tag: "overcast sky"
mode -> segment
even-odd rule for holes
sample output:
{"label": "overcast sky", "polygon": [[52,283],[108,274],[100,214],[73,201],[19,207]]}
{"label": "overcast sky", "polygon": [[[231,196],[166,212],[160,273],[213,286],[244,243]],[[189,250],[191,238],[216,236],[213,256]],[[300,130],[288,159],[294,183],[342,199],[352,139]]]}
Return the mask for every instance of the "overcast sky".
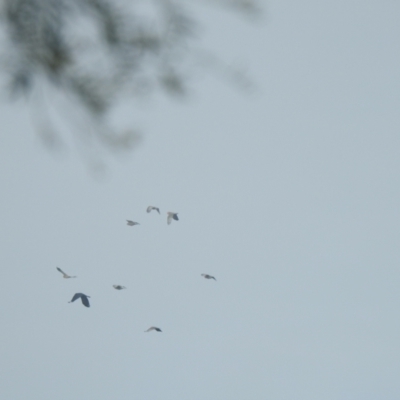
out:
{"label": "overcast sky", "polygon": [[[264,17],[250,23],[231,12],[200,7],[198,17],[207,27],[202,44],[224,59],[246,67],[258,89],[247,95],[212,74],[193,84],[193,94],[179,102],[160,95],[144,101],[131,100],[118,111],[122,127],[139,127],[144,139],[134,152],[120,157],[100,156],[108,166],[101,178],[94,174],[80,146],[59,152],[49,151],[36,135],[29,110],[21,103],[1,103],[0,116],[2,131],[0,138],[1,186],[0,397],[11,400],[40,399],[259,400],[368,400],[400,398],[400,252],[399,248],[400,160],[400,53],[399,1],[272,1],[265,3]],[[68,305],[75,291],[90,295],[91,308],[86,308],[78,301]],[[178,212],[180,220],[166,224],[166,211]],[[78,279],[63,280],[57,266]],[[161,214],[145,212],[148,205],[160,206]],[[163,332],[143,333],[151,325],[159,326]],[[114,291],[112,284],[126,285],[127,291]],[[202,279],[202,272],[216,276],[217,281]],[[127,227],[126,218],[140,222],[139,226]]]}

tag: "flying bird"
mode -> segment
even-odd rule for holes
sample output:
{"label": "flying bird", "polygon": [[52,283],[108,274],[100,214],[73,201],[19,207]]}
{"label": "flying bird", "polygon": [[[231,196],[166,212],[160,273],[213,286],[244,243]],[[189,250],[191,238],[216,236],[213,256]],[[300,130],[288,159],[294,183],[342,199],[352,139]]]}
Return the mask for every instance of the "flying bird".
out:
{"label": "flying bird", "polygon": [[127,289],[126,288],[125,286],[117,285],[113,285],[113,287],[117,290]]}
{"label": "flying bird", "polygon": [[137,222],[136,222],[129,220],[125,220],[127,221],[127,225],[132,226],[137,225],[141,225]]}
{"label": "flying bird", "polygon": [[152,210],[156,210],[160,215],[160,211],[158,207],[150,206],[148,206],[146,211],[148,212],[146,213],[150,213]]}
{"label": "flying bird", "polygon": [[80,298],[81,298],[82,304],[87,307],[91,307],[90,306],[88,298],[91,296],[88,296],[82,293],[76,293],[73,297],[71,301],[68,303],[71,303]]}
{"label": "flying bird", "polygon": [[201,274],[201,276],[202,276],[206,279],[212,279],[216,280],[216,279],[215,277],[208,274]]}
{"label": "flying bird", "polygon": [[178,217],[178,213],[171,212],[167,212],[167,223],[170,224],[171,224],[172,220],[173,219],[177,221],[179,220]]}
{"label": "flying bird", "polygon": [[157,331],[158,332],[162,332],[162,330],[160,328],[152,326],[153,327],[148,328],[145,332],[149,332],[153,330]]}
{"label": "flying bird", "polygon": [[58,267],[55,268],[59,271],[59,272],[63,274],[63,278],[67,279],[72,278],[76,278],[76,276],[70,276],[63,271]]}

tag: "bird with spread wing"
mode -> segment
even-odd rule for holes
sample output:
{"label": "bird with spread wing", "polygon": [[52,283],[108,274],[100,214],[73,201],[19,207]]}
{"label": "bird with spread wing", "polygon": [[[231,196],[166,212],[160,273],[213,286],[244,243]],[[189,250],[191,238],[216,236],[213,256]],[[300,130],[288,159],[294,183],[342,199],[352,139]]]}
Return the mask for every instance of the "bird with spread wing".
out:
{"label": "bird with spread wing", "polygon": [[167,221],[168,225],[171,224],[172,220],[173,219],[177,221],[179,220],[178,215],[178,213],[172,212],[167,212]]}
{"label": "bird with spread wing", "polygon": [[146,213],[150,213],[152,210],[156,210],[160,215],[160,211],[158,207],[152,206],[148,206],[146,211],[148,212]]}
{"label": "bird with spread wing", "polygon": [[216,279],[215,277],[208,274],[201,274],[201,276],[202,276],[206,279],[212,279],[216,280]]}
{"label": "bird with spread wing", "polygon": [[59,271],[59,272],[63,274],[63,278],[67,279],[71,278],[75,278],[78,276],[71,276],[67,274],[61,269],[58,267],[55,268]]}
{"label": "bird with spread wing", "polygon": [[69,303],[71,303],[80,298],[82,302],[82,304],[86,307],[90,307],[89,300],[87,299],[91,297],[81,293],[75,293],[73,297]]}
{"label": "bird with spread wing", "polygon": [[130,226],[140,225],[140,223],[133,221],[129,220],[125,220],[127,221],[127,225]]}
{"label": "bird with spread wing", "polygon": [[117,290],[122,290],[127,288],[125,286],[117,285],[113,285],[113,287]]}
{"label": "bird with spread wing", "polygon": [[158,332],[162,332],[163,331],[159,328],[154,326],[152,326],[145,331],[145,332],[149,332],[154,330]]}

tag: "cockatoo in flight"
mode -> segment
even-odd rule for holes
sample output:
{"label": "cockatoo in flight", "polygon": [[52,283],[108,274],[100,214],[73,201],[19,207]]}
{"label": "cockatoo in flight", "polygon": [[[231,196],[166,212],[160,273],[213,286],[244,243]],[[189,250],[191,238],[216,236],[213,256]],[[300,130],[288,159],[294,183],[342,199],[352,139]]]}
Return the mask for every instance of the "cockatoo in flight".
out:
{"label": "cockatoo in flight", "polygon": [[201,276],[202,276],[206,279],[212,279],[216,280],[216,279],[215,277],[208,274],[201,274]]}
{"label": "cockatoo in flight", "polygon": [[67,274],[62,270],[58,267],[55,268],[59,271],[59,272],[63,274],[63,278],[67,279],[72,278],[76,278],[76,276],[70,276]]}
{"label": "cockatoo in flight", "polygon": [[140,223],[133,221],[129,220],[125,220],[127,221],[127,225],[130,226],[140,225]]}
{"label": "cockatoo in flight", "polygon": [[170,224],[171,224],[172,220],[173,219],[177,221],[179,220],[178,217],[178,213],[171,212],[167,212],[167,223]]}
{"label": "cockatoo in flight", "polygon": [[80,298],[81,298],[82,304],[86,307],[90,307],[89,300],[87,299],[91,296],[88,296],[82,293],[76,293],[73,297],[69,303],[71,303]]}
{"label": "cockatoo in flight", "polygon": [[127,289],[126,288],[125,286],[117,285],[113,285],[113,287],[117,290]]}
{"label": "cockatoo in flight", "polygon": [[162,331],[161,329],[157,327],[152,326],[149,328],[144,332],[149,332],[153,330],[157,331],[158,332],[162,332]]}

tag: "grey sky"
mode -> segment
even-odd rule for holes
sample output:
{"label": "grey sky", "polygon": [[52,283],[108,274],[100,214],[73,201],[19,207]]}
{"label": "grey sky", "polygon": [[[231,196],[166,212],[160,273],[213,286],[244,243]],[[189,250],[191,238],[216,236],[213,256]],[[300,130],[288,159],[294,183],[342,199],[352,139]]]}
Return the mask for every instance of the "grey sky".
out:
{"label": "grey sky", "polygon": [[[139,126],[144,133],[144,141],[131,155],[118,158],[106,157],[109,169],[105,179],[94,180],[78,150],[60,154],[47,151],[35,134],[27,109],[20,105],[2,104],[1,115],[1,267],[0,394],[3,399],[68,399],[243,400],[398,399],[400,395],[399,242],[399,128],[400,58],[398,50],[400,3],[393,1],[268,1],[264,18],[252,27],[233,14],[199,9],[208,29],[203,45],[215,51],[223,59],[245,65],[259,88],[254,94],[244,95],[210,75],[195,84],[195,94],[179,103],[161,96],[142,102],[133,100],[120,111],[121,126]],[[77,301],[68,305],[75,291],[91,295],[89,310]],[[181,220],[166,224],[166,211],[178,212]],[[57,266],[78,279],[63,280]],[[161,214],[145,212],[148,205],[160,207]],[[152,325],[160,327],[164,332],[143,332]],[[200,273],[211,273],[218,281],[205,280]],[[127,227],[126,219],[138,221],[140,226]],[[127,290],[115,291],[112,284],[126,285]]]}

